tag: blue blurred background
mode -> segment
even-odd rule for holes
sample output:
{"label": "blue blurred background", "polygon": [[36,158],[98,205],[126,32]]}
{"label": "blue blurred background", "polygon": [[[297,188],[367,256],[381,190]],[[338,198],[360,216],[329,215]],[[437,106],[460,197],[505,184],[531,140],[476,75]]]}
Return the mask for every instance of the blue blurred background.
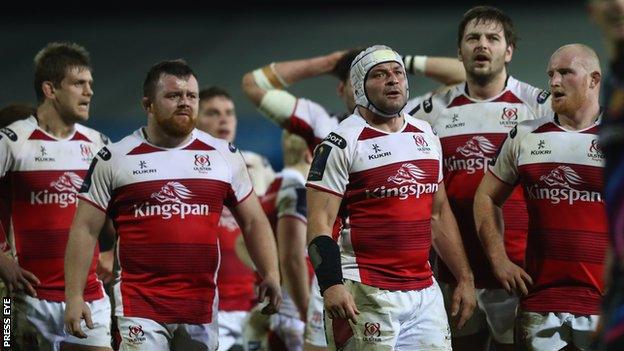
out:
{"label": "blue blurred background", "polygon": [[[265,154],[277,170],[282,166],[279,142],[280,130],[262,117],[241,93],[240,84],[242,75],[248,71],[271,62],[309,57],[355,46],[382,43],[390,46],[403,54],[416,54],[456,56],[457,25],[463,13],[478,2],[446,2],[442,5],[402,1],[396,2],[340,2],[318,1],[293,4],[280,2],[240,3],[130,2],[126,4],[118,1],[87,10],[85,2],[64,2],[40,6],[28,3],[14,4],[0,13],[1,55],[0,107],[12,102],[35,102],[32,58],[48,41],[74,41],[85,46],[91,53],[95,83],[95,92],[89,125],[104,132],[116,141],[145,123],[145,116],[140,106],[142,81],[151,64],[164,59],[185,58],[196,71],[201,88],[216,84],[230,91],[235,102],[239,121],[237,144],[242,148]],[[511,16],[521,39],[510,67],[511,75],[540,87],[547,87],[545,68],[551,53],[562,44],[580,42],[595,48],[606,66],[605,50],[598,29],[589,22],[584,2],[509,1],[495,4]],[[336,80],[331,77],[321,77],[296,84],[288,89],[295,94],[307,97],[321,103],[331,111],[342,113],[344,108],[335,93]],[[411,96],[419,95],[438,86],[425,77],[410,77]]]}

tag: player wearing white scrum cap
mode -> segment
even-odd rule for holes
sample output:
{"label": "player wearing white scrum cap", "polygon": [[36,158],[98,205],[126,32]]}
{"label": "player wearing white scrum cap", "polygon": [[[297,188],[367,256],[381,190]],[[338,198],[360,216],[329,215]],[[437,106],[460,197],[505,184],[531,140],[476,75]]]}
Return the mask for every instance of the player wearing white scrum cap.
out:
{"label": "player wearing white scrum cap", "polygon": [[453,315],[459,316],[460,326],[469,318],[476,304],[473,281],[454,217],[450,209],[442,180],[442,154],[439,140],[429,125],[402,112],[408,97],[408,87],[405,68],[400,56],[389,47],[373,46],[360,53],[352,62],[350,77],[357,107],[353,114],[342,121],[316,149],[307,182],[309,256],[313,264],[324,301],[326,331],[329,348],[335,350],[407,350],[422,349],[451,350],[450,330],[441,292],[433,276],[428,260],[432,244],[454,273],[459,283],[454,295]]}

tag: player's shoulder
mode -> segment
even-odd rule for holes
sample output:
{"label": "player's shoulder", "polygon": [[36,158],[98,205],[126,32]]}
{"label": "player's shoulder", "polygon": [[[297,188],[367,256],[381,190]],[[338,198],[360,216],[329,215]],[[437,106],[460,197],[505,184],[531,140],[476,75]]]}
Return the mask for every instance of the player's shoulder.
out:
{"label": "player's shoulder", "polygon": [[280,188],[283,189],[288,188],[305,187],[305,178],[303,174],[296,170],[288,168],[284,168],[279,174],[282,179]]}
{"label": "player's shoulder", "polygon": [[76,132],[82,134],[89,141],[93,143],[101,146],[105,146],[110,144],[110,139],[104,134],[90,127],[81,124],[75,123]]}
{"label": "player's shoulder", "polygon": [[522,121],[515,127],[510,131],[509,136],[512,138],[516,138],[521,139],[525,136],[532,133],[546,131],[553,129],[558,130],[555,123],[554,119],[554,115],[550,114],[545,114],[535,119],[531,119]]}
{"label": "player's shoulder", "polygon": [[414,131],[419,131],[427,133],[431,133],[435,134],[429,122],[428,121],[417,118],[408,114],[404,114],[404,118],[405,118],[407,124],[412,126],[416,128]]}
{"label": "player's shoulder", "polygon": [[113,159],[123,159],[127,155],[142,152],[141,148],[149,148],[149,146],[141,135],[144,132],[140,129],[126,136],[119,141],[103,146],[98,153],[98,156],[105,161]]}
{"label": "player's shoulder", "polygon": [[447,108],[454,100],[461,97],[465,88],[465,83],[460,84],[448,87],[444,87],[422,98],[420,104],[409,110],[405,109],[404,111],[413,116],[416,116],[420,118],[425,118]]}
{"label": "player's shoulder", "polygon": [[548,90],[541,89],[530,84],[519,80],[511,76],[509,76],[507,84],[507,89],[517,96],[520,100],[529,105],[532,106],[546,105],[549,98],[551,94]]}
{"label": "player's shoulder", "polygon": [[0,129],[0,139],[4,139],[11,144],[16,144],[28,139],[32,133],[37,127],[37,123],[35,118],[31,116],[31,117],[13,122],[7,126]]}
{"label": "player's shoulder", "polygon": [[362,117],[356,114],[351,114],[340,122],[323,140],[323,142],[337,147],[341,149],[345,149],[350,145],[354,145],[362,131],[366,127],[366,123]]}
{"label": "player's shoulder", "polygon": [[235,144],[231,143],[226,140],[215,137],[205,132],[195,128],[192,132],[192,138],[198,141],[202,144],[208,149],[213,149],[222,154],[227,155],[232,154],[236,154],[239,150]]}

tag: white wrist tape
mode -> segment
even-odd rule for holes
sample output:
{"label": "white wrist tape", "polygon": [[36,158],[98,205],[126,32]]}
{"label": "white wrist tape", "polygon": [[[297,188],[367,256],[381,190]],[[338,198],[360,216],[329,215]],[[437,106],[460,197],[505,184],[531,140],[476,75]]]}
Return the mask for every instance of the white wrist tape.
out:
{"label": "white wrist tape", "polygon": [[297,98],[291,94],[283,90],[272,89],[267,91],[262,100],[258,109],[263,114],[279,125],[280,125],[293,114],[297,103]]}
{"label": "white wrist tape", "polygon": [[277,73],[275,69],[275,63],[271,63],[271,64],[255,70],[252,73],[252,74],[257,85],[261,88],[265,90],[280,89],[287,87],[289,85]]}
{"label": "white wrist tape", "polygon": [[415,56],[409,55],[402,57],[407,71],[412,74],[420,73],[424,73],[426,65],[427,57],[428,56],[418,55]]}

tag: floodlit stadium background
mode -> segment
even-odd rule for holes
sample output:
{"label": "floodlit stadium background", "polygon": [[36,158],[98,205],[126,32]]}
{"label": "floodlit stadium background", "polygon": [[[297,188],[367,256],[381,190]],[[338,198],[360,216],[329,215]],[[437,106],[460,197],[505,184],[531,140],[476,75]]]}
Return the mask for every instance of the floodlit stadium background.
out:
{"label": "floodlit stadium background", "polygon": [[[191,6],[186,10],[187,3],[176,1],[150,7],[146,0],[131,9],[119,10],[120,6],[93,12],[84,11],[85,3],[51,9],[33,7],[33,11],[22,7],[17,11],[0,12],[0,30],[2,41],[0,52],[0,107],[12,102],[34,102],[32,58],[48,41],[74,41],[85,46],[91,53],[95,83],[95,92],[89,125],[104,132],[115,142],[145,123],[145,116],[140,106],[142,80],[151,64],[164,59],[185,58],[195,70],[201,87],[219,85],[230,91],[235,102],[239,119],[237,143],[241,148],[259,152],[268,157],[276,171],[282,166],[279,142],[280,130],[262,117],[245,98],[240,88],[241,76],[248,71],[271,62],[309,57],[359,45],[386,44],[403,54],[456,55],[456,31],[460,17],[472,4],[449,3],[438,7],[402,2],[369,2],[361,7],[352,2],[336,6],[320,0],[316,5],[281,8],[279,3],[246,7],[245,3],[230,3],[228,8],[216,10],[207,2],[200,6]],[[550,54],[561,45],[574,42],[584,43],[596,49],[605,70],[607,57],[598,29],[589,22],[584,2],[510,1],[497,5],[513,18],[520,41],[509,70],[515,77],[539,87],[547,87],[545,68]],[[336,79],[323,77],[297,84],[289,89],[294,94],[307,97],[321,103],[331,111],[342,113],[344,108],[335,93]],[[421,95],[437,85],[427,79],[410,77],[411,96]]]}

